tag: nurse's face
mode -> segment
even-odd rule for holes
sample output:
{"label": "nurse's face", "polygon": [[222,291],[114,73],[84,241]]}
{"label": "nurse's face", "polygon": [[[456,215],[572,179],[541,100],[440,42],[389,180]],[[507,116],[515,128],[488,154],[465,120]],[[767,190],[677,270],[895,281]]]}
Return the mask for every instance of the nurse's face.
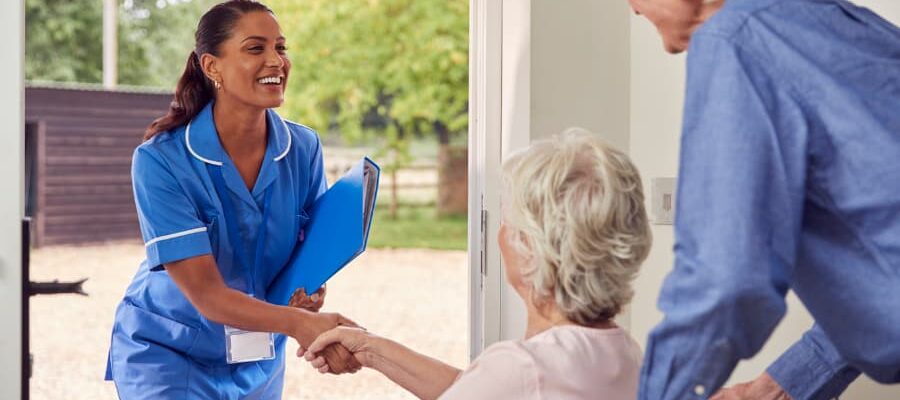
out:
{"label": "nurse's face", "polygon": [[657,29],[662,39],[666,51],[675,54],[685,51],[688,47],[692,33],[724,4],[724,0],[628,0],[634,12],[647,18]]}
{"label": "nurse's face", "polygon": [[272,108],[280,106],[284,100],[284,92],[291,65],[286,53],[285,39],[281,32],[279,24],[272,14],[267,12],[251,12],[241,17],[234,26],[231,37],[220,45],[218,57],[213,56],[209,66],[211,71],[220,82],[221,88],[216,91],[218,100],[223,100],[256,108]]}

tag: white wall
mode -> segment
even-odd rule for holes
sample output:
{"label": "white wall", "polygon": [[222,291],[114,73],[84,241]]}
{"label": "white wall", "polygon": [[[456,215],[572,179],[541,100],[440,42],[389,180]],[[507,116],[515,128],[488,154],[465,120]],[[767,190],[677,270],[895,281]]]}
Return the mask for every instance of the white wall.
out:
{"label": "white wall", "polygon": [[533,0],[532,5],[531,88],[531,126],[532,138],[540,138],[559,133],[568,127],[579,126],[599,134],[618,148],[627,150],[629,143],[629,70],[627,62],[621,62],[629,58],[628,34],[630,9],[626,1],[566,0]]}
{"label": "white wall", "polygon": [[[501,107],[502,113],[501,124],[501,151],[498,156],[501,160],[504,155],[528,145],[531,139],[532,77],[531,73],[532,37],[532,0],[503,0],[502,54]],[[499,307],[499,333],[497,340],[515,339],[523,336],[526,318],[524,305],[512,287],[505,282],[505,267],[495,269],[501,276],[498,295]],[[490,234],[486,239],[490,242],[496,242],[496,231],[489,230]],[[490,222],[497,223],[498,230],[501,216],[498,211]],[[500,262],[499,256],[495,261]]]}
{"label": "white wall", "polygon": [[0,321],[4,322],[0,336],[0,363],[3,367],[0,373],[0,399],[20,399],[21,358],[21,221],[23,214],[23,169],[24,103],[23,80],[24,13],[21,0],[0,2],[0,52],[7,61],[0,64],[0,194],[0,271]]}
{"label": "white wall", "polygon": [[[631,122],[630,155],[641,172],[649,205],[651,179],[657,177],[673,177],[677,175],[679,137],[681,122],[681,111],[685,72],[683,55],[673,56],[664,52],[656,30],[642,18],[631,16],[631,103],[630,112]],[[631,332],[644,348],[647,334],[662,316],[656,307],[657,296],[663,280],[672,265],[673,234],[671,225],[652,225],[653,246],[639,276],[635,282],[635,296],[632,302]]]}
{"label": "white wall", "polygon": [[[631,21],[631,123],[630,154],[640,169],[645,181],[645,187],[649,192],[649,180],[654,177],[674,177],[677,173],[678,151],[685,69],[683,56],[671,56],[664,53],[655,29],[642,17],[632,16]],[[636,295],[632,305],[631,332],[643,346],[650,329],[662,319],[656,308],[656,299],[663,280],[672,267],[673,232],[671,226],[654,225],[653,230],[655,242],[649,258],[636,282]],[[811,326],[812,320],[798,300],[792,294],[788,300],[788,313],[762,351],[753,359],[740,364],[730,382],[737,382],[752,379],[760,373]],[[900,399],[900,386],[880,386],[866,378],[860,378],[841,399]],[[856,3],[867,6],[896,23],[900,22],[900,3],[893,0],[863,0]]]}

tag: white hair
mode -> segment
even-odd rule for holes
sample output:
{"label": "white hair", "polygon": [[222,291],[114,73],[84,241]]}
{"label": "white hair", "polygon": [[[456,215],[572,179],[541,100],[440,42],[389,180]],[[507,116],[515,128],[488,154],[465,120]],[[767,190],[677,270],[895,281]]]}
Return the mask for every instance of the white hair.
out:
{"label": "white hair", "polygon": [[639,173],[626,155],[585,130],[575,128],[549,139],[534,142],[527,148],[514,153],[503,163],[503,217],[513,248],[527,259],[521,270],[525,283],[532,285],[532,299],[538,305],[552,299],[563,315],[572,321],[586,326],[608,320],[618,314],[634,295],[630,284],[648,253],[652,240]]}

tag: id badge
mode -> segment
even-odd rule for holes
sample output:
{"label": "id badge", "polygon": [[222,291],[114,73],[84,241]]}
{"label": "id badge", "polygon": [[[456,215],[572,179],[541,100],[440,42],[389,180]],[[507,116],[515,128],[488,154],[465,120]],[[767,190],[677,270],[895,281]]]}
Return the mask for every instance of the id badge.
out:
{"label": "id badge", "polygon": [[274,336],[271,332],[256,332],[246,331],[225,325],[224,327],[225,331],[226,349],[226,360],[228,364],[232,364],[265,360],[270,360],[275,358]]}

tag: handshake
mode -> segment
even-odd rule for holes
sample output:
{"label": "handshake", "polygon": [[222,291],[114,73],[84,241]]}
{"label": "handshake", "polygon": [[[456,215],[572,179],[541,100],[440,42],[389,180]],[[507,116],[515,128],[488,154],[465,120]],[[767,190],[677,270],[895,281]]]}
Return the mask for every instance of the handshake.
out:
{"label": "handshake", "polygon": [[297,290],[290,299],[288,306],[305,310],[315,313],[317,317],[308,322],[304,332],[312,334],[299,334],[294,336],[300,345],[297,356],[305,358],[315,368],[321,373],[343,374],[357,372],[364,366],[365,356],[364,345],[368,336],[365,330],[352,321],[338,314],[332,313],[317,313],[324,303],[325,286],[308,296],[302,288]]}

